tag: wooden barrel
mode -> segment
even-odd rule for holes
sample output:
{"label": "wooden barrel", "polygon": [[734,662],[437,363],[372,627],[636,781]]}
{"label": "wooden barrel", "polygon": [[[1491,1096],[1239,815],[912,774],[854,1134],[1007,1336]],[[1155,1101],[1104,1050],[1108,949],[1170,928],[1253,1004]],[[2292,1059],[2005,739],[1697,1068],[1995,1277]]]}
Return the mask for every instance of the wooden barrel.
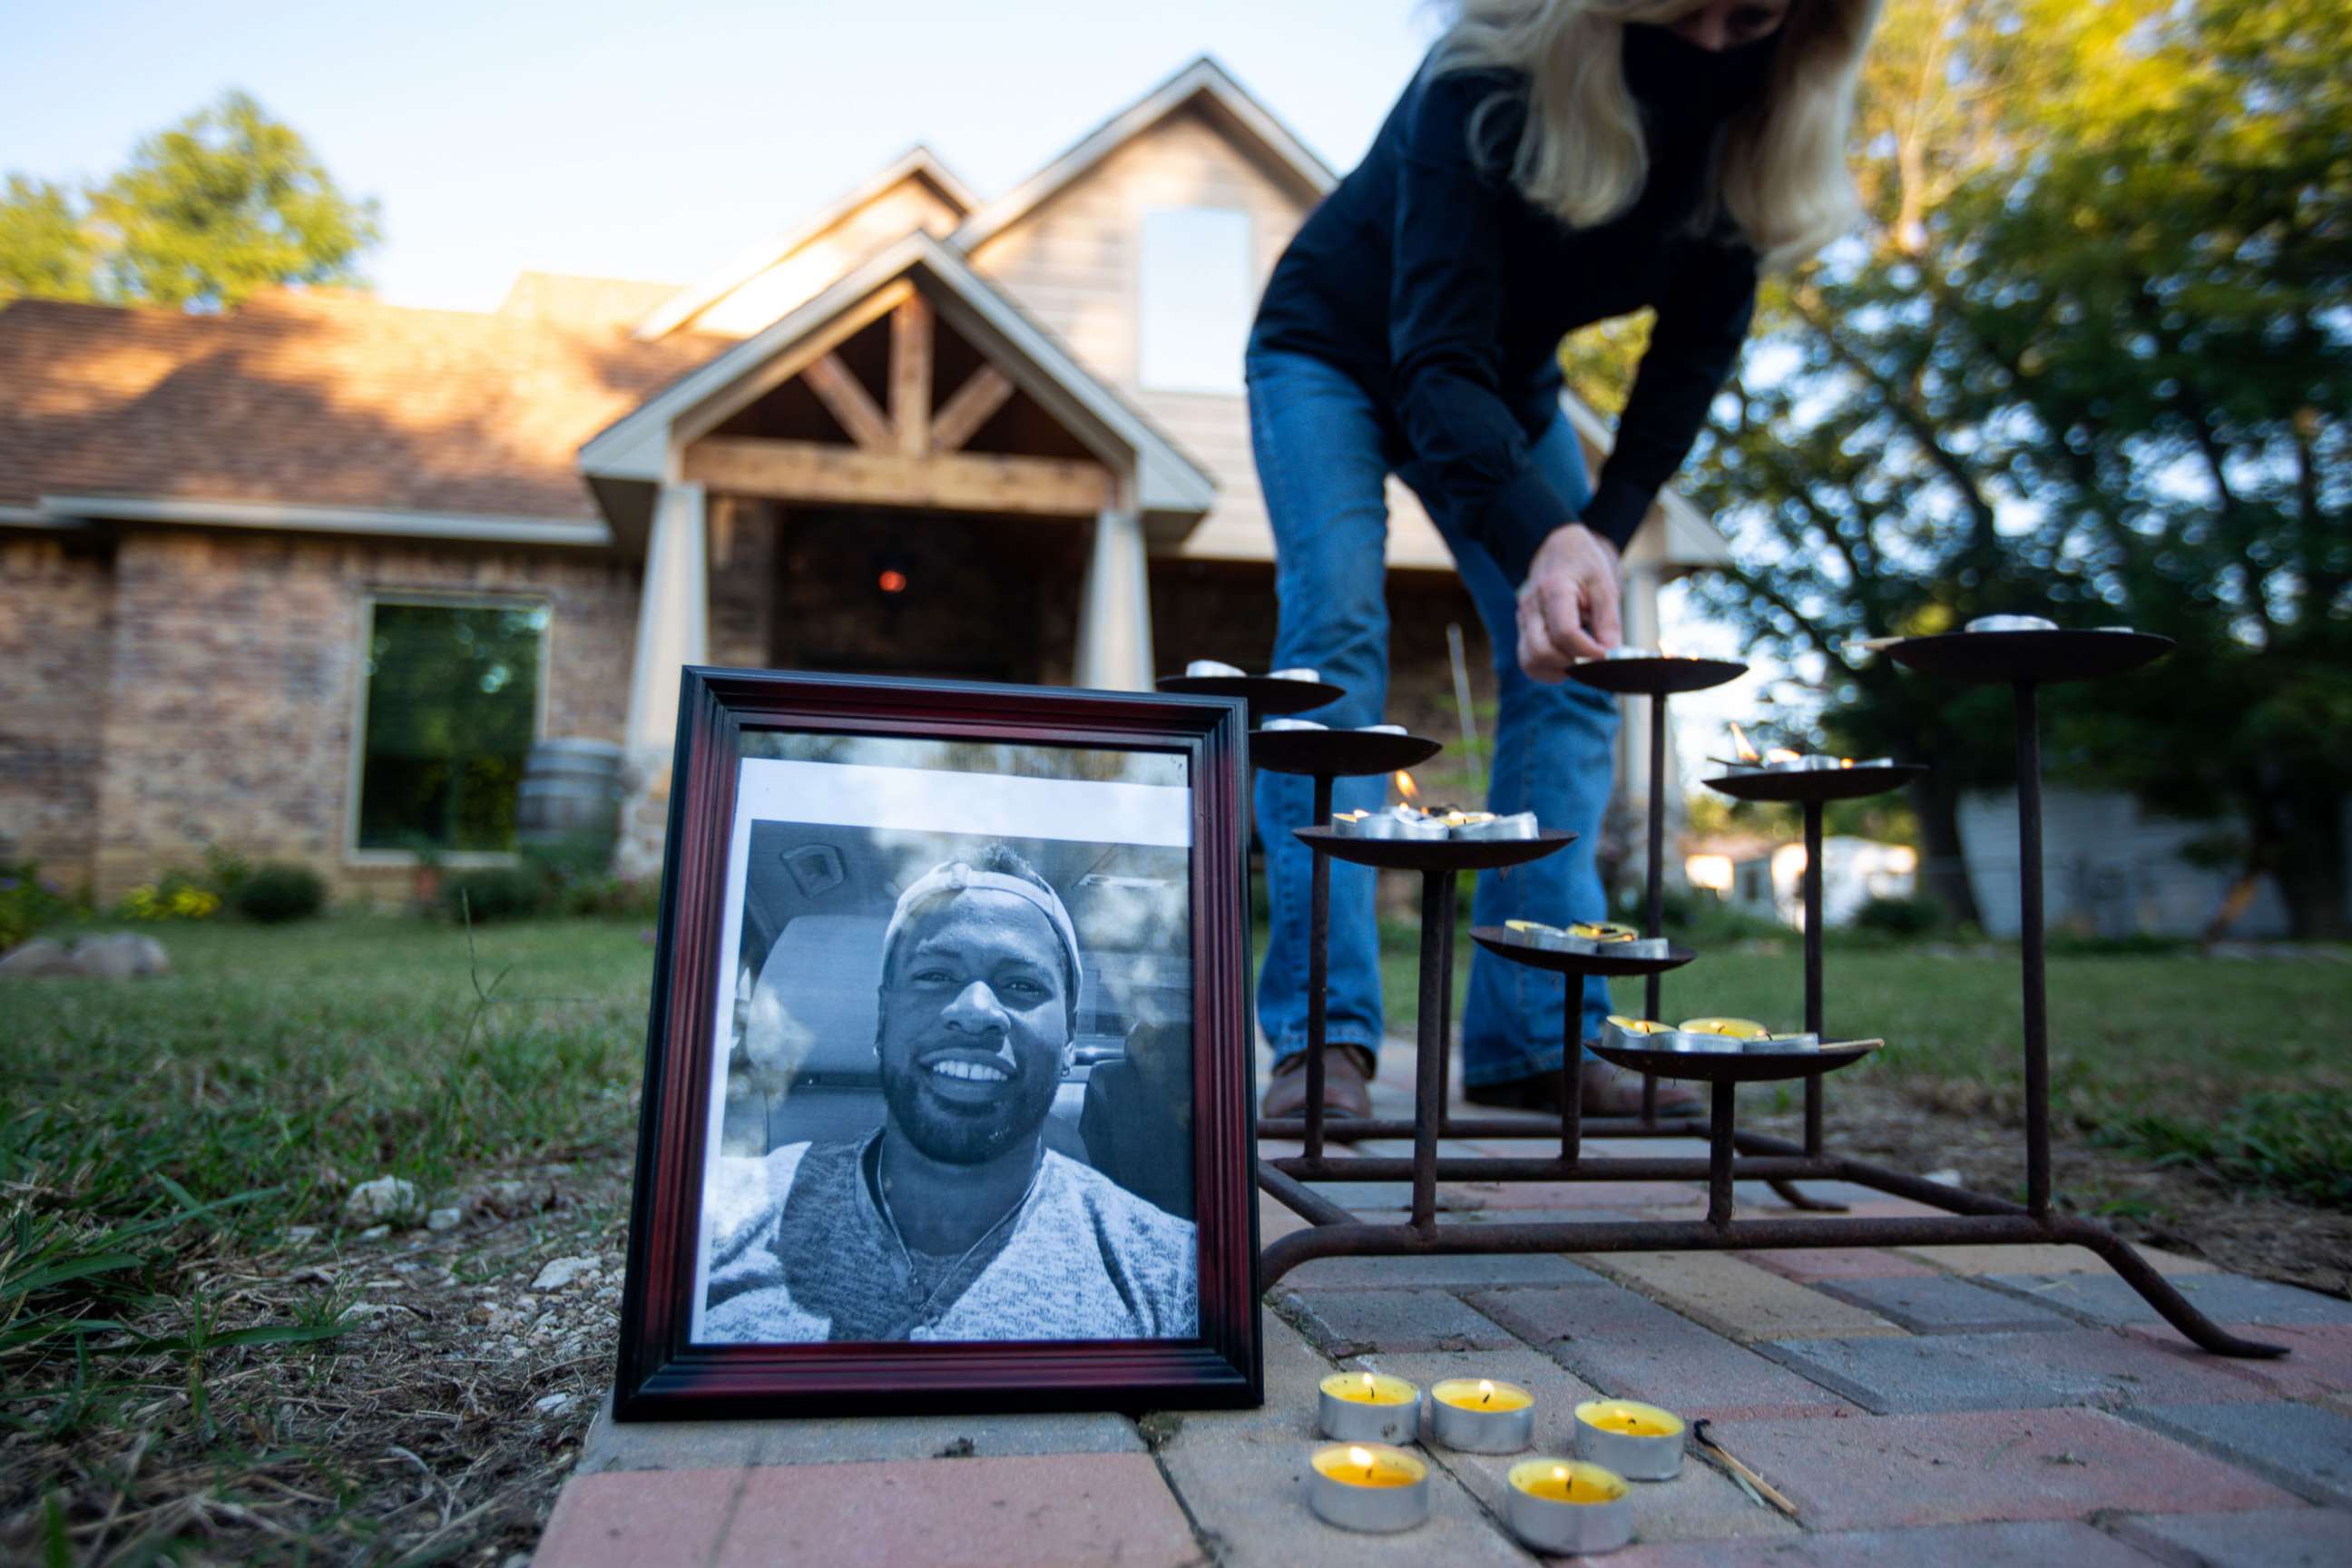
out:
{"label": "wooden barrel", "polygon": [[543,845],[601,839],[608,844],[617,837],[622,797],[622,748],[615,743],[588,739],[562,738],[541,741],[530,752],[518,794],[516,826],[519,843]]}

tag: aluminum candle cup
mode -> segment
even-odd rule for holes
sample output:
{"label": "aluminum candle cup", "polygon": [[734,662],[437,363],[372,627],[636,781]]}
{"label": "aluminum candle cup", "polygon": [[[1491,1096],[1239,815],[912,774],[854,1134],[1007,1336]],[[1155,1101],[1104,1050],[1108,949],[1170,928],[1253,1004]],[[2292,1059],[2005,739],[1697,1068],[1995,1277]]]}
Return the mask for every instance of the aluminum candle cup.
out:
{"label": "aluminum candle cup", "polygon": [[1288,718],[1269,719],[1259,726],[1262,731],[1325,731],[1328,726],[1315,721]]}
{"label": "aluminum candle cup", "polygon": [[2055,622],[2042,616],[2022,615],[1991,615],[1976,617],[1966,623],[1963,630],[1969,633],[1990,632],[2048,631],[2058,629]]}
{"label": "aluminum candle cup", "polygon": [[1625,1479],[1597,1464],[1556,1458],[1530,1458],[1515,1465],[1508,1470],[1505,1518],[1523,1544],[1548,1554],[1589,1554],[1611,1552],[1627,1544],[1633,1537],[1632,1491]]}
{"label": "aluminum candle cup", "polygon": [[1749,1048],[1752,1041],[1759,1049],[1770,1033],[1762,1024],[1750,1020],[1724,1017],[1704,1017],[1685,1021],[1678,1026],[1678,1032],[1693,1044],[1683,1046],[1652,1047],[1704,1051],[1742,1052]]}
{"label": "aluminum candle cup", "polygon": [[1748,1053],[1767,1054],[1798,1052],[1818,1052],[1822,1048],[1819,1034],[1801,1032],[1771,1035],[1745,1041],[1743,1050]]}
{"label": "aluminum candle cup", "polygon": [[1311,1456],[1308,1486],[1309,1506],[1318,1518],[1341,1528],[1371,1532],[1391,1532],[1411,1528],[1426,1521],[1429,1509],[1428,1467],[1423,1460],[1397,1447],[1373,1444],[1351,1444],[1321,1448]]}
{"label": "aluminum candle cup", "polygon": [[1188,679],[1219,678],[1227,679],[1241,677],[1245,673],[1238,668],[1220,661],[1204,659],[1192,661],[1186,665],[1183,674]]}
{"label": "aluminum candle cup", "polygon": [[1463,1452],[1497,1454],[1518,1453],[1531,1446],[1535,1415],[1533,1396],[1518,1385],[1489,1379],[1453,1379],[1437,1383],[1432,1389],[1433,1436],[1438,1444]]}
{"label": "aluminum candle cup", "polygon": [[1359,727],[1357,732],[1402,735],[1409,733],[1405,726],[1395,724],[1383,723]]}
{"label": "aluminum candle cup", "polygon": [[1320,679],[1319,670],[1308,668],[1293,668],[1270,671],[1268,679],[1292,680],[1314,683],[1318,683]]}
{"label": "aluminum candle cup", "polygon": [[1586,1460],[1633,1481],[1672,1480],[1683,1468],[1685,1425],[1677,1415],[1654,1406],[1626,1400],[1598,1400],[1580,1403],[1575,1410],[1578,1453]]}
{"label": "aluminum candle cup", "polygon": [[1486,841],[1497,840],[1533,840],[1540,837],[1540,827],[1533,813],[1518,813],[1496,817],[1489,821],[1451,828],[1449,836],[1456,839]]}
{"label": "aluminum candle cup", "polygon": [[1603,1026],[1602,1043],[1613,1048],[1629,1050],[1675,1051],[1695,1048],[1685,1044],[1685,1037],[1679,1031],[1650,1020],[1639,1020],[1622,1016],[1610,1016]]}
{"label": "aluminum candle cup", "polygon": [[1420,1391],[1417,1385],[1401,1378],[1368,1372],[1335,1373],[1321,1381],[1318,1394],[1318,1428],[1325,1436],[1339,1440],[1394,1445],[1419,1441]]}

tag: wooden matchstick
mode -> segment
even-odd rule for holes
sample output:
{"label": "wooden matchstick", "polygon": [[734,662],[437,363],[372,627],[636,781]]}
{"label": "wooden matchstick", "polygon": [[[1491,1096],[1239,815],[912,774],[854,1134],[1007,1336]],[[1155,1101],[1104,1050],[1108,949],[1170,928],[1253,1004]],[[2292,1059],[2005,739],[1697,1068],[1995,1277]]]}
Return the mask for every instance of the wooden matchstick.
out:
{"label": "wooden matchstick", "polygon": [[1700,1444],[1738,1479],[1743,1479],[1772,1505],[1793,1521],[1799,1517],[1796,1505],[1771,1485],[1759,1473],[1733,1456],[1715,1440],[1707,1431],[1708,1420],[1702,1418],[1693,1423],[1693,1434]]}

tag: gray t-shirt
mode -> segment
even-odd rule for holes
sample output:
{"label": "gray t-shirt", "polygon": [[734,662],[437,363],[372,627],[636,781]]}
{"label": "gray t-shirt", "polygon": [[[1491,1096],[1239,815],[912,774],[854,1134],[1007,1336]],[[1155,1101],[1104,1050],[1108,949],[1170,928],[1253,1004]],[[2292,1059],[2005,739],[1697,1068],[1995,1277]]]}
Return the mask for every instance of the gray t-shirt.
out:
{"label": "gray t-shirt", "polygon": [[1045,1151],[1035,1182],[1013,1217],[961,1260],[909,1256],[877,1205],[861,1167],[869,1140],[857,1143],[792,1143],[760,1158],[722,1158],[704,1201],[710,1261],[698,1342],[795,1343],[831,1341],[1013,1341],[1191,1338],[1198,1333],[1197,1230],[1066,1156]]}

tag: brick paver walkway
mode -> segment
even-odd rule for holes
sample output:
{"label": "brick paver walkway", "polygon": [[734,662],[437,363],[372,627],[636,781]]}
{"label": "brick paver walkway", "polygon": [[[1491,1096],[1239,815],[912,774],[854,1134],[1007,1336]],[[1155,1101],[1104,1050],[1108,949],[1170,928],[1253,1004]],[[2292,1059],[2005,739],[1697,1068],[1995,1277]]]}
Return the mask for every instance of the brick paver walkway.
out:
{"label": "brick paver walkway", "polygon": [[[1265,1319],[1266,1404],[1259,1411],[1092,1415],[598,1426],[541,1543],[540,1564],[907,1564],[1335,1565],[1530,1563],[1498,1520],[1507,1460],[1430,1448],[1437,1486],[1429,1523],[1397,1537],[1361,1537],[1323,1527],[1303,1501],[1317,1383],[1336,1366],[1380,1368],[1417,1381],[1489,1375],[1527,1385],[1539,1400],[1538,1451],[1569,1452],[1570,1407],[1594,1393],[1645,1399],[1695,1417],[1796,1504],[1796,1521],[1758,1502],[1696,1454],[1678,1480],[1635,1489],[1637,1542],[1609,1560],[1622,1568],[2049,1563],[2081,1568],[2141,1564],[2352,1564],[2352,1303],[2149,1254],[2218,1320],[2294,1343],[2286,1362],[2231,1363],[2194,1352],[2089,1254],[2067,1247],[1963,1247],[1808,1252],[1326,1260],[1297,1268],[1270,1293]],[[1697,1186],[1501,1187],[1454,1183],[1441,1192],[1450,1224],[1542,1214],[1701,1214]],[[1412,1051],[1392,1047],[1375,1092],[1383,1111],[1407,1115]],[[1586,1145],[1592,1155],[1705,1152],[1652,1142]],[[1790,1214],[1761,1184],[1740,1190],[1742,1215]],[[1852,1190],[1857,1213],[1924,1213],[1906,1202]],[[1332,1195],[1377,1208],[1402,1195],[1359,1185]],[[1301,1223],[1269,1203],[1261,1216],[1268,1239]],[[1460,1152],[1525,1152],[1528,1147],[1462,1145]]]}

